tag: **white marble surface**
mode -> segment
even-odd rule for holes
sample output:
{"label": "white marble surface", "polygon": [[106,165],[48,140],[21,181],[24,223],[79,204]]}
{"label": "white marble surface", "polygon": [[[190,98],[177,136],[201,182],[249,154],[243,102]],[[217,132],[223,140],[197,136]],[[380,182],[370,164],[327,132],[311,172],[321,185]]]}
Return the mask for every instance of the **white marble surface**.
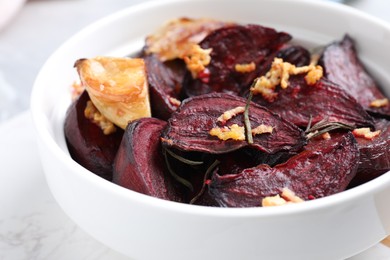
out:
{"label": "white marble surface", "polygon": [[[128,259],[111,250],[95,240],[75,225],[64,213],[54,200],[47,186],[38,157],[30,114],[27,110],[29,105],[29,97],[34,79],[41,66],[51,53],[65,40],[84,26],[105,15],[143,0],[115,0],[111,1],[95,0],[30,0],[6,26],[0,30],[0,156],[1,160],[0,181],[0,260],[41,259]],[[390,0],[346,0],[348,4],[390,22]],[[372,259],[381,260],[390,259],[390,249],[380,243],[372,248],[349,260],[365,260]]]}
{"label": "white marble surface", "polygon": [[42,259],[102,259],[111,259],[115,260],[128,259],[106,247],[92,238],[78,227],[65,214],[55,201],[46,183],[38,156],[30,112],[25,112],[5,123],[0,126],[0,155],[2,167],[0,173],[0,260]]}

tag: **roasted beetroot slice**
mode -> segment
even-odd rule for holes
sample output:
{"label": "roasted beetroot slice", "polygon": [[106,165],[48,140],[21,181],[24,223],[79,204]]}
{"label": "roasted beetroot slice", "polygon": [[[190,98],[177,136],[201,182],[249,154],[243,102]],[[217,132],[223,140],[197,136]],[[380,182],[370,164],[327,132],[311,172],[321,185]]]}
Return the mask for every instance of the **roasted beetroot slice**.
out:
{"label": "roasted beetroot slice", "polygon": [[246,101],[244,98],[224,93],[212,93],[186,99],[179,108],[168,121],[168,125],[163,135],[162,141],[165,146],[179,149],[185,151],[195,151],[216,154],[227,153],[248,146],[255,148],[264,152],[272,154],[281,151],[298,150],[305,144],[306,140],[301,130],[297,127],[266,109],[252,102],[249,111],[249,119],[253,128],[262,124],[273,127],[273,133],[258,134],[253,137],[253,144],[249,145],[247,141],[242,141],[230,139],[224,141],[215,136],[211,136],[209,132],[213,128],[233,125],[244,126],[244,118],[243,114],[239,114],[226,122],[225,124],[218,122],[218,118],[226,111],[239,107],[245,107]]}
{"label": "roasted beetroot slice", "polygon": [[326,79],[322,79],[314,85],[308,85],[302,75],[291,77],[289,86],[285,89],[277,88],[278,96],[272,103],[264,99],[259,95],[254,96],[253,101],[268,108],[270,110],[278,114],[285,119],[300,127],[306,127],[312,116],[312,125],[324,120],[334,122],[338,122],[350,125],[354,127],[373,126],[373,119],[355,99],[349,95],[337,85]]}
{"label": "roasted beetroot slice", "polygon": [[282,193],[283,188],[287,188],[294,192],[297,196],[305,200],[324,197],[343,191],[347,186],[356,173],[359,159],[359,151],[355,140],[351,132],[337,138],[333,138],[329,140],[323,140],[317,143],[316,147],[312,146],[310,150],[306,150],[291,158],[285,163],[272,167],[263,164],[256,167],[243,170],[241,173],[225,175],[214,174],[209,185],[209,192],[211,197],[222,207],[256,207],[260,206],[263,198],[270,196],[274,196]]}
{"label": "roasted beetroot slice", "polygon": [[319,64],[323,66],[327,78],[339,85],[348,93],[356,99],[366,110],[375,114],[378,114],[390,117],[390,106],[389,102],[385,105],[378,107],[371,106],[371,103],[376,100],[380,100],[386,98],[372,77],[361,62],[357,54],[353,40],[346,34],[342,41],[332,43],[326,47],[320,59]]}
{"label": "roasted beetroot slice", "polygon": [[81,165],[92,172],[101,177],[108,180],[112,180],[112,165],[123,134],[123,129],[117,128],[115,133],[105,135],[99,126],[84,116],[84,111],[86,107],[87,103],[90,99],[87,92],[85,90],[80,97],[70,106],[67,112],[64,125],[64,132],[69,152],[72,158]]}
{"label": "roasted beetroot slice", "polygon": [[358,171],[355,178],[352,181],[351,186],[356,186],[362,184],[375,178],[389,171],[390,169],[390,121],[383,119],[376,119],[375,122],[375,129],[381,131],[378,137],[371,140],[359,137],[356,137],[360,153],[360,159]]}
{"label": "roasted beetroot slice", "polygon": [[[206,49],[212,49],[211,55],[211,63],[205,68],[208,72],[205,76],[193,79],[190,73],[187,73],[183,86],[185,96],[194,96],[214,92],[221,92],[239,94],[242,90],[250,85],[263,69],[263,63],[267,62],[267,57],[279,49],[281,45],[290,40],[292,36],[283,32],[278,32],[273,29],[257,25],[234,25],[216,30],[208,35],[200,44],[201,48]],[[235,69],[235,65],[240,64],[249,64],[253,62],[256,66],[253,71],[244,72],[240,72]]]}
{"label": "roasted beetroot slice", "polygon": [[144,57],[146,66],[148,82],[149,86],[151,103],[152,105],[152,112],[153,116],[163,120],[167,120],[170,116],[177,108],[180,104],[178,95],[180,91],[181,87],[180,70],[179,65],[175,66],[172,61],[170,66],[162,62],[154,55],[149,55]]}
{"label": "roasted beetroot slice", "polygon": [[161,150],[160,134],[166,125],[166,122],[155,118],[143,118],[129,123],[126,129],[120,146],[114,162],[113,182],[119,185],[134,191],[162,199],[174,201],[182,201],[181,197],[172,180],[170,175],[166,169],[164,159]]}
{"label": "roasted beetroot slice", "polygon": [[229,153],[217,155],[216,158],[219,162],[218,167],[219,168],[218,173],[219,175],[240,173],[243,169],[255,167],[260,164],[266,164],[272,166],[282,163],[286,161],[297,153],[288,152],[284,151],[272,154],[265,153],[253,148],[249,147],[245,147],[243,148]]}
{"label": "roasted beetroot slice", "polygon": [[[277,52],[275,56],[279,58],[283,59],[283,61],[293,64],[298,67],[309,65],[311,61],[311,55],[309,51],[304,47],[299,45],[289,45],[287,44],[284,46],[278,51]],[[271,63],[274,60],[272,59]]]}

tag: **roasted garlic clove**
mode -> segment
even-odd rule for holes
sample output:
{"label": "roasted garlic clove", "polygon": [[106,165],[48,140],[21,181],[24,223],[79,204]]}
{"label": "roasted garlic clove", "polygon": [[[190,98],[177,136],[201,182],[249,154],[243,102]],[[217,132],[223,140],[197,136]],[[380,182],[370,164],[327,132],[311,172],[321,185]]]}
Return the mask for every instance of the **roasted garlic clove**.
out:
{"label": "roasted garlic clove", "polygon": [[226,25],[233,24],[229,23],[205,18],[198,19],[178,18],[169,21],[153,34],[149,35],[146,39],[146,53],[149,54],[153,53],[158,55],[159,59],[163,61],[171,60],[177,58],[181,58],[191,49],[193,45],[198,43],[204,39],[209,33]]}
{"label": "roasted garlic clove", "polygon": [[91,59],[81,59],[76,61],[75,65],[82,83],[85,86],[92,101],[99,111],[109,120],[124,130],[129,122],[139,118],[151,116],[151,112],[149,98],[148,87],[144,59],[130,58],[96,57]]}

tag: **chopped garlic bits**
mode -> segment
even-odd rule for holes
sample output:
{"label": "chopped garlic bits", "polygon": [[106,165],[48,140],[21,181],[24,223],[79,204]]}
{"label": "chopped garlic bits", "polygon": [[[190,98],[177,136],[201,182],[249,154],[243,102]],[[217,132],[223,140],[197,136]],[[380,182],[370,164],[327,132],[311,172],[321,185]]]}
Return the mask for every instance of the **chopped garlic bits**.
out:
{"label": "chopped garlic bits", "polygon": [[84,116],[100,127],[105,135],[108,135],[115,132],[116,128],[114,124],[101,114],[93,104],[92,101],[87,101],[86,107],[84,111]]}
{"label": "chopped garlic bits", "polygon": [[289,202],[295,203],[299,203],[305,201],[299,197],[295,195],[295,193],[288,188],[284,187],[286,188],[283,188],[281,196]]}
{"label": "chopped garlic bits", "polygon": [[[239,126],[236,124],[230,125],[232,126],[217,127],[210,130],[209,134],[213,136],[217,136],[219,139],[224,140],[232,139],[235,140],[242,141],[246,140],[245,131],[245,126]],[[234,117],[245,112],[245,107],[239,106],[232,109],[225,111],[222,115],[218,117],[217,122],[218,122],[224,125],[228,121]],[[263,124],[261,124],[255,128],[251,130],[251,134],[254,136],[259,134],[272,133],[274,127]]]}
{"label": "chopped garlic bits", "polygon": [[194,79],[198,78],[199,74],[205,70],[207,65],[209,65],[209,64],[211,60],[210,54],[212,50],[213,49],[203,49],[197,44],[193,44],[195,45],[192,45],[188,52],[183,56],[183,59],[186,64],[187,68],[191,73]]}
{"label": "chopped garlic bits", "polygon": [[276,196],[271,196],[267,197],[262,200],[262,207],[279,206],[281,206],[287,204],[287,201],[281,197],[279,196],[281,195],[274,195]]}
{"label": "chopped garlic bits", "polygon": [[230,110],[226,111],[219,117],[218,117],[217,121],[223,123],[223,124],[225,123],[232,118],[237,115],[240,114],[244,113],[245,109],[245,107],[241,106],[234,108]]}
{"label": "chopped garlic bits", "polygon": [[[226,140],[231,139],[239,141],[243,141],[246,140],[245,131],[245,127],[243,126],[238,126],[237,124],[233,124],[233,125],[226,127],[228,126],[212,128],[209,133],[210,135],[215,136],[222,140]],[[262,124],[251,130],[251,132],[253,136],[261,134],[269,133],[270,135],[273,131],[273,127]]]}
{"label": "chopped garlic bits", "polygon": [[364,138],[368,140],[371,140],[380,135],[381,131],[382,130],[378,130],[373,132],[368,127],[366,128],[358,128],[353,130],[352,132],[355,137],[359,137]]}
{"label": "chopped garlic bits", "polygon": [[270,135],[273,131],[273,127],[271,126],[266,125],[262,124],[260,125],[255,128],[251,130],[252,135],[256,135],[261,134],[270,133]]}
{"label": "chopped garlic bits", "polygon": [[75,65],[77,69],[82,85],[86,88],[91,100],[98,110],[102,114],[109,120],[124,130],[129,122],[142,117],[151,117],[151,111],[145,65],[143,59],[131,58],[98,57],[90,59],[82,59],[77,61]]}
{"label": "chopped garlic bits", "polygon": [[313,85],[317,83],[322,77],[323,75],[323,71],[322,67],[318,65],[316,66],[308,65],[309,70],[306,76],[305,77],[306,83],[309,85]]}
{"label": "chopped garlic bits", "polygon": [[243,126],[239,126],[236,124],[234,124],[230,126],[212,128],[209,133],[211,136],[215,136],[222,140],[227,141],[225,140],[231,139],[241,141],[245,140],[245,129]]}
{"label": "chopped garlic bits", "polygon": [[331,138],[331,136],[329,132],[326,132],[322,134],[321,137],[325,140],[330,140]]}
{"label": "chopped garlic bits", "polygon": [[309,66],[297,67],[291,63],[285,62],[279,58],[275,58],[271,66],[271,69],[267,72],[265,76],[258,78],[255,83],[251,90],[253,94],[261,94],[266,100],[273,101],[277,95],[274,91],[279,84],[283,89],[288,87],[290,75],[295,75],[307,73],[305,79],[308,85],[314,85],[323,75],[323,70],[321,66],[312,64],[308,65]]}
{"label": "chopped garlic bits", "polygon": [[173,97],[169,97],[169,101],[172,105],[177,106],[177,107],[181,105],[181,101]]}
{"label": "chopped garlic bits", "polygon": [[278,206],[295,203],[299,203],[304,201],[304,200],[297,196],[296,196],[294,192],[287,188],[283,188],[281,196],[278,194],[275,196],[273,196],[267,197],[262,200],[262,206],[265,207],[274,206]]}
{"label": "chopped garlic bits", "polygon": [[193,44],[197,44],[201,41],[211,32],[226,25],[233,24],[230,23],[204,18],[197,19],[181,18],[171,20],[166,23],[154,33],[150,35],[146,38],[146,44],[145,53],[150,54],[155,53],[161,61],[165,61],[183,57],[191,49]]}
{"label": "chopped garlic bits", "polygon": [[242,73],[248,73],[254,71],[256,68],[256,64],[253,62],[246,64],[236,64],[235,67],[235,71]]}
{"label": "chopped garlic bits", "polygon": [[370,107],[381,108],[379,107],[384,107],[388,105],[389,105],[389,100],[386,98],[382,98],[384,99],[379,99],[375,100],[370,103]]}

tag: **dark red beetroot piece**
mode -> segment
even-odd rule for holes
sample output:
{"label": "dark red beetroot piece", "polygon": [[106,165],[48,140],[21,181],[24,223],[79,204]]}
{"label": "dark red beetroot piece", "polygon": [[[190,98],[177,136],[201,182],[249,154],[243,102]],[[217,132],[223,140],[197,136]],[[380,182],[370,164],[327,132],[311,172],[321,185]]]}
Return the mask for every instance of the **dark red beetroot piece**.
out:
{"label": "dark red beetroot piece", "polygon": [[243,169],[255,167],[260,164],[266,164],[272,166],[282,163],[288,160],[292,156],[297,153],[283,151],[274,154],[270,154],[259,151],[259,150],[247,147],[228,153],[215,156],[215,158],[219,161],[218,168],[219,175],[240,173]]}
{"label": "dark red beetroot piece", "polygon": [[163,63],[154,55],[149,55],[144,57],[146,66],[150,95],[150,99],[152,106],[152,113],[154,117],[165,120],[169,118],[172,112],[176,110],[179,105],[179,94],[181,90],[181,85],[185,69],[184,65],[182,61],[172,61]]}
{"label": "dark red beetroot piece", "polygon": [[165,162],[161,150],[160,134],[166,125],[166,122],[153,118],[143,118],[129,123],[126,129],[120,146],[117,153],[114,163],[113,182],[128,189],[162,199],[174,201],[182,201],[181,197],[170,175],[165,166]]}
{"label": "dark red beetroot piece", "polygon": [[234,174],[220,175],[215,172],[209,184],[209,195],[223,207],[256,207],[260,206],[263,198],[270,196],[274,196],[282,193],[283,188],[287,188],[294,192],[299,197],[305,200],[323,197],[343,191],[347,186],[355,175],[357,170],[359,158],[359,153],[356,141],[351,133],[346,134],[329,140],[323,140],[319,142],[309,150],[305,150],[299,154],[291,158],[285,163],[273,167],[263,164],[253,168],[246,169],[238,174]]}
{"label": "dark red beetroot piece", "polygon": [[[184,96],[194,96],[214,92],[223,92],[235,94],[239,94],[246,89],[267,65],[267,58],[279,49],[283,44],[292,38],[289,34],[282,32],[278,32],[273,29],[257,25],[235,25],[216,30],[208,35],[200,44],[202,49],[212,49],[211,55],[211,62],[206,68],[207,72],[197,79],[193,79],[190,73],[186,74],[184,86]],[[244,73],[236,71],[235,64],[249,64],[255,62],[256,67],[254,71]]]}
{"label": "dark red beetroot piece", "polygon": [[[288,43],[282,46],[276,51],[267,56],[267,60],[263,64],[261,70],[257,76],[262,76],[268,72],[275,58],[281,58],[285,62],[287,62],[299,67],[309,65],[311,61],[311,54],[307,49],[302,46],[298,45],[291,45]],[[247,93],[248,88],[247,90],[241,91],[241,93]]]}
{"label": "dark red beetroot piece", "polygon": [[288,158],[292,156],[289,152],[281,152],[274,154],[268,154],[252,148],[244,147],[244,148],[228,153],[215,155],[211,154],[192,152],[187,152],[171,149],[172,152],[178,156],[196,162],[202,162],[202,164],[192,165],[184,163],[170,156],[169,157],[170,166],[177,175],[191,183],[193,189],[185,189],[184,193],[187,202],[191,201],[191,203],[199,205],[218,206],[218,205],[209,195],[209,194],[202,191],[204,188],[205,178],[207,179],[215,168],[217,165],[219,174],[228,173],[238,173],[247,168],[253,167],[263,163],[270,165],[274,165],[277,163],[285,162]]}
{"label": "dark red beetroot piece", "polygon": [[108,180],[112,180],[112,165],[123,134],[123,130],[119,128],[116,129],[116,132],[109,135],[104,134],[100,127],[84,116],[84,112],[87,103],[90,99],[87,92],[85,91],[78,99],[72,103],[67,112],[64,125],[64,132],[69,152],[72,158],[81,165],[99,176]]}
{"label": "dark red beetroot piece", "polygon": [[354,127],[373,126],[373,119],[364,109],[361,105],[357,103],[355,99],[349,95],[337,85],[326,79],[322,79],[314,85],[308,85],[305,80],[303,75],[300,75],[291,77],[289,86],[285,89],[277,88],[278,95],[275,101],[270,102],[264,99],[259,95],[253,96],[253,101],[268,108],[275,113],[279,114],[283,118],[302,128],[307,126],[311,116],[313,125],[323,120],[331,122],[338,122],[347,124]]}
{"label": "dark red beetroot piece", "polygon": [[342,41],[333,43],[326,47],[318,63],[323,66],[327,78],[339,85],[348,93],[352,96],[367,110],[376,114],[381,114],[390,117],[390,104],[377,108],[370,106],[372,101],[385,98],[384,94],[380,90],[376,82],[367,71],[359,59],[353,41],[347,34]]}
{"label": "dark red beetroot piece", "polygon": [[358,171],[356,177],[352,181],[351,186],[356,186],[371,180],[381,175],[390,170],[390,121],[383,119],[376,119],[375,122],[375,129],[381,131],[380,135],[371,140],[359,137],[356,138],[357,140],[360,153],[360,159]]}
{"label": "dark red beetroot piece", "polygon": [[[298,67],[309,65],[311,61],[311,55],[309,51],[305,48],[303,46],[295,45],[290,45],[286,44],[286,45],[282,47],[278,52],[277,50],[275,57],[283,59],[283,61],[293,64]],[[272,58],[271,63],[275,59],[273,58]],[[268,71],[271,65],[271,64],[267,70]]]}
{"label": "dark red beetroot piece", "polygon": [[242,141],[229,139],[224,141],[215,136],[211,136],[209,132],[213,128],[236,124],[240,126],[244,126],[244,118],[243,114],[239,114],[229,120],[224,125],[216,120],[225,112],[240,106],[245,107],[246,103],[246,99],[225,93],[212,93],[186,99],[179,108],[168,121],[168,125],[162,137],[163,144],[168,147],[172,147],[184,151],[195,151],[216,154],[225,153],[249,146],[271,154],[281,151],[297,151],[305,144],[306,140],[302,130],[265,108],[251,102],[249,113],[249,118],[252,128],[254,128],[261,124],[273,127],[273,133],[258,134],[253,137],[253,144],[249,145],[246,140]]}
{"label": "dark red beetroot piece", "polygon": [[218,166],[220,172],[225,173],[238,173],[247,168],[250,168],[255,166],[258,165],[256,155],[249,150],[249,149],[244,148],[233,152],[224,154],[218,156],[218,161],[219,159],[220,163]]}

